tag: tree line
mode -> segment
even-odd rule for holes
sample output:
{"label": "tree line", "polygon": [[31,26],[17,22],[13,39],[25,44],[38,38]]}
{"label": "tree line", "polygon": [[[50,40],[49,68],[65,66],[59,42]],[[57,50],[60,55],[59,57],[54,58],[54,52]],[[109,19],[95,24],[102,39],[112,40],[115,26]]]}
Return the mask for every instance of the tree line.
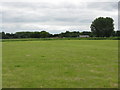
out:
{"label": "tree line", "polygon": [[[88,31],[78,32],[80,31],[71,31],[73,32],[68,31],[57,34],[49,34],[51,33],[44,31],[40,31],[42,32],[17,32],[13,34],[14,33],[8,33],[2,32],[0,33],[2,37],[0,38],[4,39],[8,39],[21,38],[66,38],[64,37],[69,38],[75,37],[73,38],[77,37],[80,37],[80,35],[88,35],[90,37],[95,37],[92,32]],[[120,31],[114,31],[112,35],[113,37],[117,37],[120,36]]]}
{"label": "tree line", "polygon": [[2,33],[2,38],[5,39],[19,38],[57,38],[70,37],[79,37],[79,35],[88,35],[89,34],[90,36],[91,32],[81,32],[81,33],[78,31],[74,31],[72,32],[68,31],[57,34],[52,34],[46,31],[42,31],[40,32],[17,32],[13,34],[14,33],[8,33],[2,32],[1,35]]}

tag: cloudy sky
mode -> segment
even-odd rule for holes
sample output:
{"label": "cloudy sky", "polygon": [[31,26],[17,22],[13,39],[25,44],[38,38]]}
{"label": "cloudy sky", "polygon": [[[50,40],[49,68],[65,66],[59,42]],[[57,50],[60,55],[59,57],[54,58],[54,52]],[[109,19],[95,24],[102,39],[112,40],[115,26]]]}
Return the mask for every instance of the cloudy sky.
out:
{"label": "cloudy sky", "polygon": [[81,0],[44,0],[44,1],[42,0],[38,2],[31,0],[31,2],[24,1],[18,2],[13,1],[9,2],[0,2],[0,14],[2,21],[2,26],[0,26],[1,30],[7,32],[12,32],[12,33],[20,31],[40,31],[44,30],[54,34],[54,33],[58,33],[68,31],[90,31],[90,27],[91,23],[95,18],[100,17],[111,17],[113,18],[115,22],[114,21],[115,26],[115,30],[118,30],[118,4],[117,0],[113,1],[115,2],[110,2],[110,0],[105,2],[97,2],[93,1],[89,2],[81,2]]}

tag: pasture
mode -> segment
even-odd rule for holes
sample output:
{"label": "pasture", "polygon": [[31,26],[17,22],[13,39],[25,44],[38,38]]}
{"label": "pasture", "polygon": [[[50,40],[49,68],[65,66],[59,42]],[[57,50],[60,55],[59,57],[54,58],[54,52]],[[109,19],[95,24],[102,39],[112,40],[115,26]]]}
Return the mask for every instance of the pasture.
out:
{"label": "pasture", "polygon": [[43,41],[16,41],[2,42],[2,60],[3,65],[2,70],[2,87],[5,88],[117,88],[118,86],[118,41],[116,40],[50,40],[45,40]]}

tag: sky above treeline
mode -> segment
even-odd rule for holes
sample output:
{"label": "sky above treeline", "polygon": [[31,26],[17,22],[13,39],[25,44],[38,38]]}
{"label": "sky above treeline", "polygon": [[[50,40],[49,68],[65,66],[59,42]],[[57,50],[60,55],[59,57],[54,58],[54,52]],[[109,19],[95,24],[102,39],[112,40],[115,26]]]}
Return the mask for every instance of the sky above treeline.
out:
{"label": "sky above treeline", "polygon": [[0,13],[1,20],[2,26],[0,26],[2,31],[11,33],[23,31],[42,31],[44,30],[54,34],[54,33],[58,33],[68,31],[90,31],[90,26],[93,20],[98,17],[110,17],[114,19],[115,29],[116,30],[118,30],[118,4],[117,0],[104,0],[104,2],[95,2],[95,0],[89,1],[89,2],[86,0],[86,2],[81,2],[81,0],[39,0],[41,1],[35,0],[31,0],[31,2],[19,0],[16,2],[13,0],[8,2],[4,0],[4,3],[2,0],[0,3],[1,4],[0,7],[1,8]]}

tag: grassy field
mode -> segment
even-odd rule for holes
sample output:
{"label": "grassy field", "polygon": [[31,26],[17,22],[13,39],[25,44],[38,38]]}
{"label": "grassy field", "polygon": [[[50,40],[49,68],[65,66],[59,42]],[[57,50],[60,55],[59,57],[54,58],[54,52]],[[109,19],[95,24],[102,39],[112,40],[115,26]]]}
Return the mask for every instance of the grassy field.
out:
{"label": "grassy field", "polygon": [[3,88],[105,88],[116,88],[118,85],[118,41],[116,40],[54,40],[50,41],[16,41],[2,42],[3,46],[3,72],[3,80]]}

